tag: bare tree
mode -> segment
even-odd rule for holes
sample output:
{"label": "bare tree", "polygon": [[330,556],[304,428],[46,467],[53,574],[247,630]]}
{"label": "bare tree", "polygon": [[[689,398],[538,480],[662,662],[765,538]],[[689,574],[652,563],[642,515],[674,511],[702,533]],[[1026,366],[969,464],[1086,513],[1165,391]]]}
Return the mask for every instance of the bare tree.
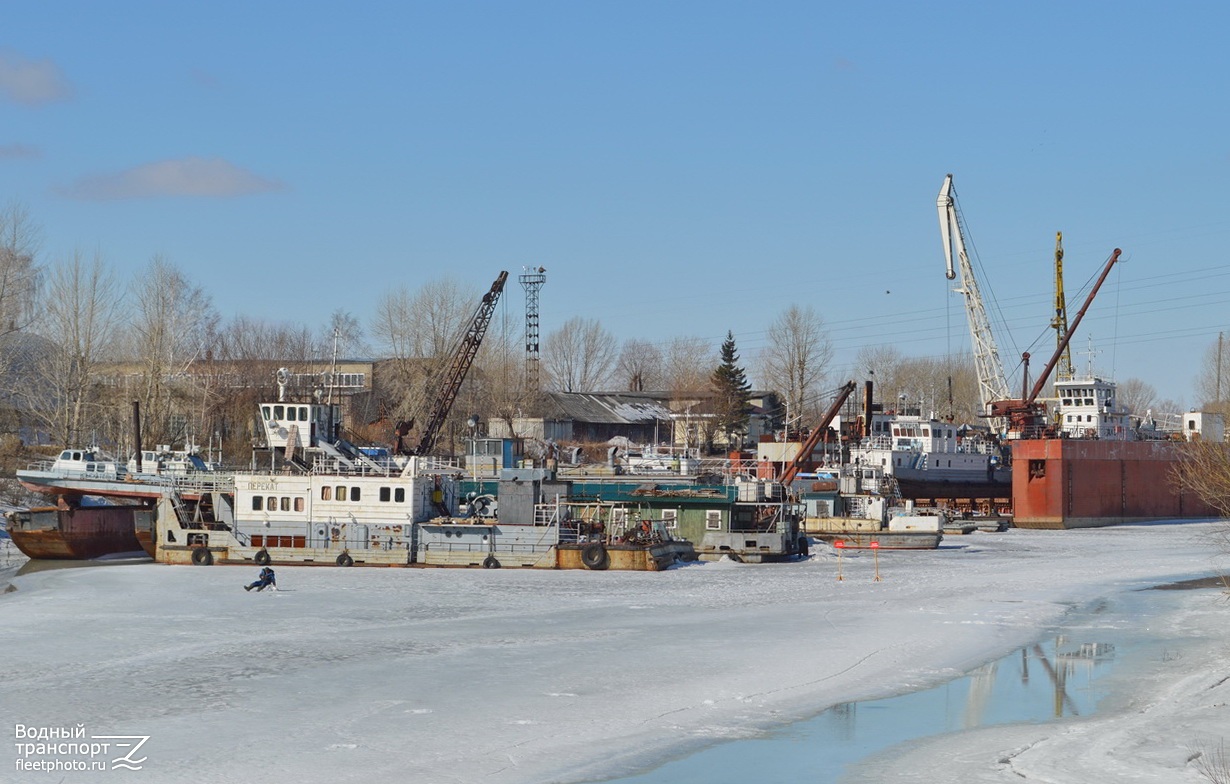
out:
{"label": "bare tree", "polygon": [[[1175,472],[1182,488],[1195,494],[1226,517],[1230,516],[1230,443],[1209,441],[1196,441],[1183,450],[1182,458]],[[1230,550],[1230,529],[1223,528],[1222,534],[1226,540],[1225,544]]]}
{"label": "bare tree", "polygon": [[899,350],[889,344],[862,347],[857,355],[855,362],[856,366],[855,377],[873,381],[873,396],[881,402],[895,396],[901,385],[900,377],[907,360]]}
{"label": "bare tree", "polygon": [[776,318],[769,328],[767,345],[761,353],[762,374],[767,384],[782,393],[791,412],[811,417],[819,415],[820,402],[813,394],[822,383],[833,356],[833,346],[822,319],[812,306],[791,305]]}
{"label": "bare tree", "polygon": [[978,385],[971,355],[963,354],[942,358],[913,358],[904,356],[895,347],[883,345],[863,348],[856,359],[857,372],[873,382],[873,395],[889,411],[907,405],[912,408],[917,407],[937,416],[963,422],[977,422],[979,415]]}
{"label": "bare tree", "polygon": [[885,395],[896,394],[896,404],[919,409],[922,414],[952,420],[966,422],[976,421],[978,414],[978,386],[972,357],[967,354],[945,358],[930,357],[905,359],[899,367],[895,378],[896,387],[884,390]]}
{"label": "bare tree", "polygon": [[665,380],[663,352],[652,342],[635,339],[629,339],[624,342],[615,366],[615,373],[619,386],[630,391],[661,390]]}
{"label": "bare tree", "polygon": [[276,392],[275,375],[280,368],[287,367],[296,373],[316,374],[326,367],[312,329],[300,324],[271,322],[240,315],[231,319],[212,332],[205,355],[193,365],[192,377],[196,384],[200,415],[200,432],[218,435],[227,448],[227,460],[243,459],[252,438],[260,435],[253,419],[259,403],[272,399]]}
{"label": "bare tree", "polygon": [[1155,408],[1157,401],[1157,391],[1153,386],[1137,378],[1130,378],[1117,384],[1116,391],[1116,403],[1121,407],[1134,414],[1142,415],[1147,411]]}
{"label": "bare tree", "polygon": [[447,366],[452,352],[459,342],[479,297],[476,290],[449,279],[430,281],[415,293],[403,286],[387,292],[378,303],[369,331],[377,347],[390,357],[390,373],[384,374],[380,382],[380,394],[389,401],[390,415],[397,419],[419,418],[429,410],[434,381]]}
{"label": "bare tree", "polygon": [[88,432],[102,423],[104,403],[97,388],[99,363],[113,344],[118,313],[122,307],[118,285],[98,254],[87,262],[79,251],[70,258],[54,266],[47,277],[47,293],[40,317],[39,330],[48,341],[46,348],[34,363],[32,376],[24,380],[21,391],[29,410],[48,430],[53,440],[62,446],[81,445]]}
{"label": "bare tree", "polygon": [[616,338],[603,328],[597,320],[578,317],[570,318],[558,329],[547,335],[543,346],[542,363],[552,389],[564,392],[594,391],[606,384],[616,360]]}
{"label": "bare tree", "polygon": [[192,427],[193,415],[202,409],[201,393],[187,373],[194,363],[205,355],[216,320],[210,296],[161,255],[155,255],[142,273],[137,276],[131,287],[132,307],[129,354],[137,363],[141,389],[136,390],[142,405],[143,423],[151,438],[163,443],[171,443],[183,439]]}
{"label": "bare tree", "polygon": [[323,329],[318,338],[321,348],[321,356],[332,356],[336,346],[337,356],[352,358],[367,353],[369,349],[366,342],[362,324],[351,313],[339,308],[332,312],[328,325]]}
{"label": "bare tree", "polygon": [[693,336],[672,338],[666,346],[664,354],[664,373],[666,389],[677,401],[704,395],[709,387],[709,378],[717,359],[714,347],[709,340]]}
{"label": "bare tree", "polygon": [[[286,363],[301,365],[318,364],[322,357],[323,349],[310,329],[300,324],[272,322],[240,315],[223,324],[211,338],[209,357],[238,366],[260,365],[259,373],[272,379],[275,371]],[[252,378],[256,373],[247,373]]]}
{"label": "bare tree", "polygon": [[38,232],[23,205],[13,203],[0,210],[0,335],[18,331],[28,326],[34,320],[41,271],[35,261],[38,243]]}
{"label": "bare tree", "polygon": [[1197,396],[1204,410],[1230,415],[1230,343],[1220,338],[1206,348],[1199,375],[1196,380]]}

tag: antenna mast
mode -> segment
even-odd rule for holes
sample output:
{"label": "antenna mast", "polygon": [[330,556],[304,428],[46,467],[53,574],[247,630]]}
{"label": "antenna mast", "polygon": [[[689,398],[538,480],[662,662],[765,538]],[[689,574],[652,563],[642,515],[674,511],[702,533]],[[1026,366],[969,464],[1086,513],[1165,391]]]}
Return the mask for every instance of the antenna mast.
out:
{"label": "antenna mast", "polygon": [[525,382],[528,389],[536,392],[539,388],[539,291],[545,283],[545,268],[540,266],[536,268],[523,266],[523,273],[519,276],[519,280],[526,293],[526,316],[525,339],[526,350],[525,367]]}

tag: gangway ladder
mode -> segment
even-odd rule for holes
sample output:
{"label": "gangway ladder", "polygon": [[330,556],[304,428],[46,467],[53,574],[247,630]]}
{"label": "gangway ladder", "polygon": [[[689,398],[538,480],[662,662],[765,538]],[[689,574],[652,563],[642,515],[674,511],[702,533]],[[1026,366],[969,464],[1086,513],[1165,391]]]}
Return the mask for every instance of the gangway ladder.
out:
{"label": "gangway ladder", "polygon": [[167,491],[166,496],[176,517],[177,521],[181,527],[186,528],[192,527],[189,523],[193,522],[190,515],[185,508],[181,494],[177,489],[173,488]]}
{"label": "gangway ladder", "polygon": [[894,474],[884,474],[881,480],[881,495],[889,501],[890,505],[894,505],[900,502],[902,497],[898,480]]}

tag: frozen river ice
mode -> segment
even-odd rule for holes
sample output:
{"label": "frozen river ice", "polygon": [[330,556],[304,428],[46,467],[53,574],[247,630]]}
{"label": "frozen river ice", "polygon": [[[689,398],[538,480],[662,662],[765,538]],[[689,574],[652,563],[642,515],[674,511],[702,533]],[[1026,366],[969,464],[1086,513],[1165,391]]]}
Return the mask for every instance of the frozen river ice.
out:
{"label": "frozen river ice", "polygon": [[[143,770],[159,782],[230,782],[258,776],[268,781],[571,782],[635,775],[724,740],[760,737],[836,706],[925,689],[1030,645],[1075,609],[1149,585],[1216,573],[1225,556],[1211,541],[1214,524],[1189,523],[1056,532],[1018,530],[951,538],[937,551],[882,554],[880,582],[873,582],[870,556],[847,557],[839,583],[834,555],[822,549],[806,562],[772,565],[698,564],[656,573],[392,569],[282,568],[277,593],[245,594],[255,569],[144,564],[5,575],[16,590],[0,596],[0,618],[11,663],[0,696],[11,725],[30,729],[82,726],[88,735],[145,736]],[[1171,668],[1170,695],[1183,693],[1226,662],[1201,648],[1200,658]],[[1017,739],[1000,730],[968,753],[991,772]],[[95,772],[21,773],[10,763],[0,781],[105,781]],[[1158,627],[1158,636],[1184,631],[1168,624],[1210,617],[1185,603]],[[1045,767],[1046,743],[1012,756],[1018,766]],[[1181,756],[1147,754],[1147,762],[1172,775],[1185,764]],[[1068,764],[1074,782],[1115,781]],[[1172,720],[1156,741],[1183,729]],[[1218,713],[1209,739],[1225,728]],[[956,764],[949,748],[934,758]]]}

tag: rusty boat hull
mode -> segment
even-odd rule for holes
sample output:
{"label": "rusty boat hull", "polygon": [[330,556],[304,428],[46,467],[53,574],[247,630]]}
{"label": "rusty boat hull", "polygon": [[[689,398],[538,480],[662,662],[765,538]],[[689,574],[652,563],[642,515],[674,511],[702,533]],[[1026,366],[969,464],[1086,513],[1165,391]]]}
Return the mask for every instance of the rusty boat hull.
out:
{"label": "rusty boat hull", "polygon": [[118,554],[139,553],[144,551],[135,531],[138,519],[149,524],[153,512],[147,506],[119,506],[45,507],[10,512],[7,529],[14,544],[23,554],[33,559],[83,560]]}

